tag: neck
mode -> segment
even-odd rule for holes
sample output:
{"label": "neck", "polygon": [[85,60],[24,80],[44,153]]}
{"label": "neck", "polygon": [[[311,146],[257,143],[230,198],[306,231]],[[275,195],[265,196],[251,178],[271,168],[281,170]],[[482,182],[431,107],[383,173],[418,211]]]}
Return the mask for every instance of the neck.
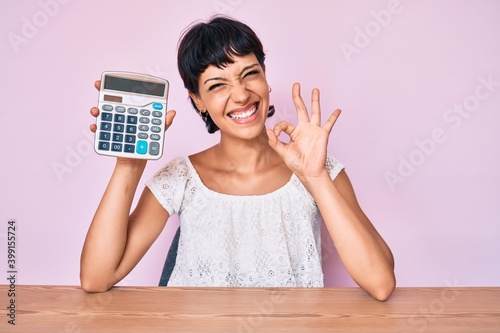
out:
{"label": "neck", "polygon": [[275,161],[279,157],[275,151],[268,145],[268,138],[265,129],[254,139],[249,140],[237,139],[233,137],[227,137],[221,136],[220,142],[215,148],[215,153],[224,169],[229,170],[233,170],[243,172],[252,172],[254,171],[264,164],[268,164],[270,160]]}

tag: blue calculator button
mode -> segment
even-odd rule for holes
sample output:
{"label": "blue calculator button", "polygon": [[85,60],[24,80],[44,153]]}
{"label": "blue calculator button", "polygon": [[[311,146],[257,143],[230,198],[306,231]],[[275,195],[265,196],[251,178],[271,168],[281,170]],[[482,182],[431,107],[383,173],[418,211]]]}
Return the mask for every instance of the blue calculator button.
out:
{"label": "blue calculator button", "polygon": [[112,115],[111,113],[103,112],[101,116],[102,121],[112,121]]}
{"label": "blue calculator button", "polygon": [[99,150],[104,150],[108,151],[110,148],[110,143],[108,142],[99,142],[98,147]]}
{"label": "blue calculator button", "polygon": [[115,133],[113,135],[113,142],[122,142],[123,140],[124,135],[123,134]]}
{"label": "blue calculator button", "polygon": [[124,125],[120,124],[116,124],[116,122],[113,127],[113,130],[116,132],[120,132],[120,133],[124,132]]}
{"label": "blue calculator button", "polygon": [[99,139],[102,140],[109,141],[111,137],[111,133],[109,132],[100,132]]}
{"label": "blue calculator button", "polygon": [[126,122],[125,121],[125,115],[121,114],[115,114],[114,116],[115,122],[122,123]]}
{"label": "blue calculator button", "polygon": [[153,105],[152,105],[155,110],[161,110],[163,109],[163,105],[160,103],[153,103]]}
{"label": "blue calculator button", "polygon": [[137,116],[128,116],[127,118],[127,122],[130,124],[137,124]]}
{"label": "blue calculator button", "polygon": [[101,124],[100,129],[104,131],[109,131],[111,130],[111,126],[112,124],[108,122],[101,122]]}
{"label": "blue calculator button", "polygon": [[136,139],[137,138],[133,135],[126,135],[125,138],[125,142],[130,143],[135,143]]}
{"label": "blue calculator button", "polygon": [[129,153],[134,153],[134,145],[132,145],[126,144],[125,147],[124,152]]}
{"label": "blue calculator button", "polygon": [[129,133],[135,134],[136,132],[137,127],[132,125],[128,125],[126,128],[126,132]]}
{"label": "blue calculator button", "polygon": [[122,144],[120,143],[112,143],[111,148],[112,151],[117,152],[121,152],[122,150]]}
{"label": "blue calculator button", "polygon": [[138,154],[146,154],[148,150],[148,145],[146,141],[138,141],[137,144],[136,150]]}

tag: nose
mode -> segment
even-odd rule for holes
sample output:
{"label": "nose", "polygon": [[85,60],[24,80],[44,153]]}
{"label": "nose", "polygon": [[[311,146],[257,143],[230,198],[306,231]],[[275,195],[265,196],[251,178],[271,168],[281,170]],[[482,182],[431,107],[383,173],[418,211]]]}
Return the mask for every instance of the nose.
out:
{"label": "nose", "polygon": [[231,93],[231,98],[235,103],[240,104],[244,104],[248,101],[250,94],[250,93],[247,89],[246,85],[242,82],[236,82],[233,87]]}

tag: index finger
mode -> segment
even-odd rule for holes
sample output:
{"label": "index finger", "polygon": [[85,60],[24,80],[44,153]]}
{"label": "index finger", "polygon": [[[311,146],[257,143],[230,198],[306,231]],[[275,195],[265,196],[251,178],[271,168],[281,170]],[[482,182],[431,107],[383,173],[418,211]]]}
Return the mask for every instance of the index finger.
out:
{"label": "index finger", "polygon": [[101,81],[100,80],[96,80],[98,81],[95,81],[94,85],[97,90],[100,90]]}

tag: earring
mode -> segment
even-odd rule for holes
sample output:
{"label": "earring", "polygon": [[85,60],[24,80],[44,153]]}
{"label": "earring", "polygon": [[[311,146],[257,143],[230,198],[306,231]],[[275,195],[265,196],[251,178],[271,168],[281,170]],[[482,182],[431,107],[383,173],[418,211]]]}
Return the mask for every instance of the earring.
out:
{"label": "earring", "polygon": [[269,87],[269,92],[270,94],[272,90],[271,86],[267,86]]}
{"label": "earring", "polygon": [[208,111],[204,111],[206,112],[201,113],[202,119],[205,123],[207,131],[211,134],[217,132],[215,131],[219,130],[218,126],[214,123]]}
{"label": "earring", "polygon": [[208,112],[204,110],[205,111],[200,111],[200,115],[205,122],[208,116]]}
{"label": "earring", "polygon": [[268,111],[267,117],[272,117],[270,116],[274,115],[275,111],[275,109],[274,105],[270,105]]}

